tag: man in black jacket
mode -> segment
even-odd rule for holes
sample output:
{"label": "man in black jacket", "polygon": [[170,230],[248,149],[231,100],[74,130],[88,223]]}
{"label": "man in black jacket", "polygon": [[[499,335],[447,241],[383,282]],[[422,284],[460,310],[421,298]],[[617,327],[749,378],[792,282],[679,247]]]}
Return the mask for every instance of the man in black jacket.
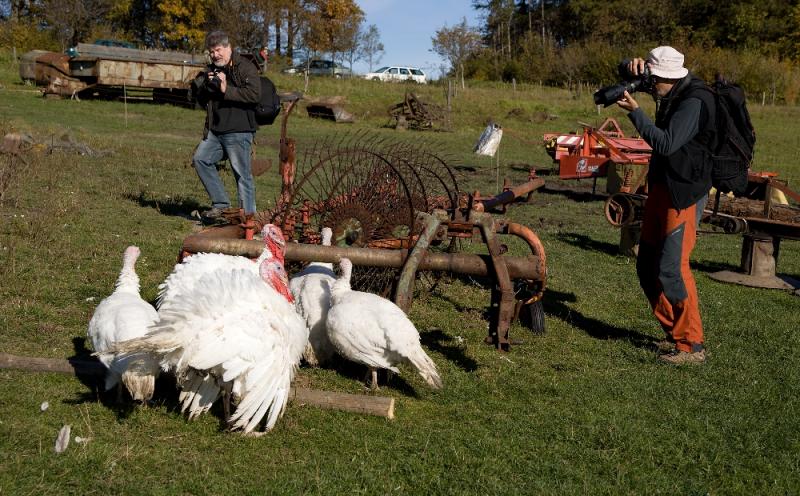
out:
{"label": "man in black jacket", "polygon": [[203,139],[195,151],[193,164],[210,197],[211,209],[203,213],[203,221],[212,222],[220,218],[224,209],[230,207],[230,202],[215,165],[225,157],[229,159],[237,185],[239,208],[243,209],[246,219],[256,212],[254,182],[251,170],[251,146],[257,126],[253,109],[260,99],[260,83],[257,67],[234,52],[227,35],[221,31],[212,31],[207,35],[205,44],[211,60],[206,72],[199,74],[192,84],[193,95],[207,110]]}
{"label": "man in black jacket", "polygon": [[715,136],[715,105],[713,95],[702,80],[695,77],[683,66],[684,56],[672,47],[662,46],[651,51],[646,59],[636,58],[629,63],[628,69],[633,74],[644,74],[645,65],[650,69],[652,93],[657,105],[655,124],[648,118],[631,95],[626,91],[617,105],[629,112],[629,117],[642,137],[653,148],[648,173],[648,192],[637,259],[637,272],[641,286],[666,334],[666,338],[659,346],[665,353],[658,358],[670,364],[701,363],[705,361],[703,330],[695,284],[689,265],[689,258],[696,242],[696,229],[703,212],[711,184],[711,146]]}

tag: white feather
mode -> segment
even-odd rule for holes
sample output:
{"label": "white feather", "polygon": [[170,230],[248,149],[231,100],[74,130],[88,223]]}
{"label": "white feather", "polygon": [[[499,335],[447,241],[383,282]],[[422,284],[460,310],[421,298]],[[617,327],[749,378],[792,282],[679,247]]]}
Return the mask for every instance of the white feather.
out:
{"label": "white feather", "polygon": [[160,372],[157,359],[146,353],[132,354],[122,356],[109,352],[116,343],[145,335],[149,326],[157,321],[158,315],[155,309],[140,297],[139,278],[135,271],[135,264],[140,252],[137,247],[131,246],[126,249],[123,259],[123,264],[113,293],[98,305],[88,325],[87,333],[100,360],[108,368],[105,385],[107,391],[122,381],[134,399],[138,401],[146,401],[153,397],[155,379]]}
{"label": "white feather", "polygon": [[[294,276],[290,281],[289,287],[294,298],[297,311],[305,320],[309,330],[309,343],[304,354],[305,361],[312,366],[323,364],[331,359],[335,352],[334,348],[329,339],[325,323],[330,305],[330,291],[335,281],[335,274],[331,263],[312,262],[305,269]],[[330,246],[332,234],[331,228],[322,228],[322,246]]]}
{"label": "white feather", "polygon": [[374,294],[350,290],[351,261],[343,258],[340,263],[342,274],[331,289],[331,305],[326,322],[330,341],[342,356],[372,368],[380,368],[398,372],[397,365],[404,362],[412,364],[431,387],[442,388],[442,383],[434,363],[422,349],[418,331],[400,308],[392,302]]}
{"label": "white feather", "polygon": [[183,286],[160,309],[160,320],[146,337],[122,343],[118,347],[120,351],[133,352],[146,350],[160,355],[163,366],[174,368],[183,391],[181,395],[182,408],[193,418],[206,411],[219,395],[222,382],[233,382],[233,389],[241,398],[230,420],[232,428],[251,432],[268,412],[266,430],[271,429],[285,407],[291,382],[308,338],[308,331],[304,322],[285,298],[267,284],[249,267],[243,269],[217,268],[199,276],[192,287]]}

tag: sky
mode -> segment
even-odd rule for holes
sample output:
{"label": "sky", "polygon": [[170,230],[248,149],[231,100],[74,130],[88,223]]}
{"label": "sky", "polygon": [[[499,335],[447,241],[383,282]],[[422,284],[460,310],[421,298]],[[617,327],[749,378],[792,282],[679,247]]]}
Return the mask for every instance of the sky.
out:
{"label": "sky", "polygon": [[[356,2],[365,13],[364,26],[377,25],[385,51],[383,57],[374,69],[386,65],[403,65],[421,68],[431,77],[438,78],[441,74],[440,67],[445,61],[432,51],[431,39],[437,30],[445,26],[452,27],[466,18],[468,26],[478,26],[477,12],[473,9],[471,0],[357,0]],[[369,68],[364,62],[357,62],[353,68],[355,73],[367,73]]]}

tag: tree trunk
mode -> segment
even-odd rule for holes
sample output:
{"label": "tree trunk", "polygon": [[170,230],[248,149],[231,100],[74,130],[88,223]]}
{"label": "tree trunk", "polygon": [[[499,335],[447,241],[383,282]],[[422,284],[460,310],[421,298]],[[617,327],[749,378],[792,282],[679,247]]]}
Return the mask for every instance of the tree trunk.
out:
{"label": "tree trunk", "polygon": [[275,56],[280,57],[281,53],[281,22],[280,9],[275,14],[274,24],[275,34],[275,50],[274,52]]}
{"label": "tree trunk", "polygon": [[287,11],[287,26],[286,55],[289,60],[293,62],[293,58],[294,28],[294,15],[291,11]]}

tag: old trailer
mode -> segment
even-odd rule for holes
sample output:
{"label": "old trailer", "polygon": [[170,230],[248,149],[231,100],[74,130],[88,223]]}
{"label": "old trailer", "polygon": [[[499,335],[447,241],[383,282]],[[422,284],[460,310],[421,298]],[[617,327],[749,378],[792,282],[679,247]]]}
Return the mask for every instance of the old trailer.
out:
{"label": "old trailer", "polygon": [[37,51],[27,53],[22,58],[27,62],[19,67],[22,79],[33,79],[37,85],[43,87],[44,93],[71,97],[92,95],[111,96],[121,95],[128,89],[143,89],[152,94],[153,100],[174,101],[185,101],[191,81],[206,64],[205,55],[169,51],[147,50],[79,43],[65,54]]}

